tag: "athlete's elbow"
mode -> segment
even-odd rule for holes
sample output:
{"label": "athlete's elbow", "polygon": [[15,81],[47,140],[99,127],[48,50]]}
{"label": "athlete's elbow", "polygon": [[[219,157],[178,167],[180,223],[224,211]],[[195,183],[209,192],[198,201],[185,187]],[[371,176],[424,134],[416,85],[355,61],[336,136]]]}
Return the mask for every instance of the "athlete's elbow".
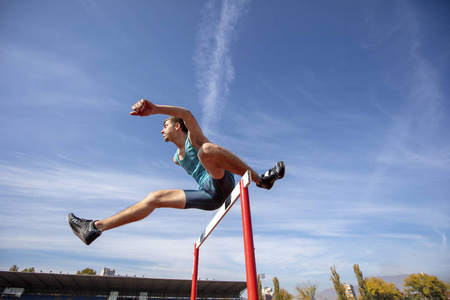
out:
{"label": "athlete's elbow", "polygon": [[183,115],[182,119],[185,121],[186,125],[188,124],[192,124],[194,120],[195,121],[196,120],[192,112],[191,111],[186,109],[186,110]]}
{"label": "athlete's elbow", "polygon": [[185,110],[183,119],[185,120],[188,119],[193,119],[194,117],[194,116],[190,110],[186,109]]}

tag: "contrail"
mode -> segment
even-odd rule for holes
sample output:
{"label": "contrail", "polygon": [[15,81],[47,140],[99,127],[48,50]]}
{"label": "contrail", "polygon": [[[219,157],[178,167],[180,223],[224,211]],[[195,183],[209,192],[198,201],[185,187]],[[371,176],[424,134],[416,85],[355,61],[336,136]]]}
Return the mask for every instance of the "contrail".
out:
{"label": "contrail", "polygon": [[215,1],[208,1],[205,6],[198,36],[198,40],[196,52],[194,58],[197,69],[197,85],[199,92],[199,100],[203,108],[202,115],[202,126],[206,134],[214,131],[214,126],[221,117],[221,112],[228,94],[230,85],[234,78],[235,71],[232,62],[231,44],[234,36],[237,23],[244,12],[248,1],[231,1],[225,0],[221,2]]}

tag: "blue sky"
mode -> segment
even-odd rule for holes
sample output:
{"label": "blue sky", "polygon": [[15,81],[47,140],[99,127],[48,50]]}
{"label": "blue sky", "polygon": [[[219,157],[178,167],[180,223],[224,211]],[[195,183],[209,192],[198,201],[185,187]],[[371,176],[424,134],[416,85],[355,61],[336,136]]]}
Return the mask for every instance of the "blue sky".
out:
{"label": "blue sky", "polygon": [[[234,152],[261,173],[280,160],[286,161],[287,175],[269,191],[250,186],[250,195],[258,272],[266,274],[265,286],[271,286],[275,275],[283,287],[294,293],[296,284],[308,281],[317,282],[320,290],[331,287],[330,267],[334,265],[344,282],[355,283],[352,265],[358,263],[365,276],[395,275],[425,272],[450,282],[450,258],[447,239],[450,233],[450,106],[450,39],[448,35],[450,6],[448,1],[128,1],[79,1],[0,1],[0,269],[7,270],[13,265],[51,272],[73,273],[86,267],[115,269],[121,275],[185,279],[191,278],[193,245],[215,212],[161,209],[143,221],[109,231],[87,248],[72,233],[65,220],[68,212],[93,219],[105,218],[137,202],[153,190],[172,188],[197,188],[194,180],[172,162],[175,145],[164,143],[160,132],[165,116],[142,118],[129,116],[131,106],[140,99],[186,107],[194,113],[210,139]],[[200,250],[199,277],[220,280],[245,280],[245,275],[240,208],[236,205]]]}

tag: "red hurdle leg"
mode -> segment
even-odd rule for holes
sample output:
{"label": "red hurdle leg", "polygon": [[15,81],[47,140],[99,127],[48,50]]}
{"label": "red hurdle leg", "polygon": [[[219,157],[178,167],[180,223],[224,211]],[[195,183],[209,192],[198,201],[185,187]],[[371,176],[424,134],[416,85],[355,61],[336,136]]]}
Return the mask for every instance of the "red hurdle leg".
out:
{"label": "red hurdle leg", "polygon": [[244,245],[246,269],[247,286],[248,300],[258,300],[258,289],[257,284],[256,265],[255,258],[253,237],[250,207],[248,192],[248,188],[244,186],[243,180],[241,180],[240,184],[241,206],[243,227]]}
{"label": "red hurdle leg", "polygon": [[197,288],[198,270],[199,248],[197,248],[197,244],[195,244],[194,247],[194,262],[192,279],[191,294],[191,300],[196,300],[197,294]]}
{"label": "red hurdle leg", "polygon": [[197,294],[198,265],[199,257],[199,248],[231,208],[240,196],[242,200],[241,206],[242,208],[244,235],[244,245],[247,274],[247,280],[248,300],[258,300],[257,282],[256,275],[256,268],[254,252],[253,240],[248,193],[248,185],[252,182],[251,177],[251,172],[247,171],[240,181],[238,185],[236,185],[231,194],[229,199],[224,203],[200,236],[194,246],[194,262],[191,292],[191,300],[196,300]]}

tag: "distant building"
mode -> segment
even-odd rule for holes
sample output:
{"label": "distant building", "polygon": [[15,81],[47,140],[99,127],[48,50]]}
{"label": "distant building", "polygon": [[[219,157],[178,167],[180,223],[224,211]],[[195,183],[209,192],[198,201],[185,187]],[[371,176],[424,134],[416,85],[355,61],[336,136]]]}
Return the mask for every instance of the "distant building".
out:
{"label": "distant building", "polygon": [[346,295],[349,299],[350,298],[356,299],[356,296],[353,285],[349,284],[345,284],[344,286]]}
{"label": "distant building", "polygon": [[272,289],[273,288],[266,287],[262,289],[262,293],[263,297],[264,300],[272,300],[274,295],[274,293]]}
{"label": "distant building", "polygon": [[101,272],[101,276],[114,276],[115,274],[115,270],[111,270],[107,268],[103,268]]}

